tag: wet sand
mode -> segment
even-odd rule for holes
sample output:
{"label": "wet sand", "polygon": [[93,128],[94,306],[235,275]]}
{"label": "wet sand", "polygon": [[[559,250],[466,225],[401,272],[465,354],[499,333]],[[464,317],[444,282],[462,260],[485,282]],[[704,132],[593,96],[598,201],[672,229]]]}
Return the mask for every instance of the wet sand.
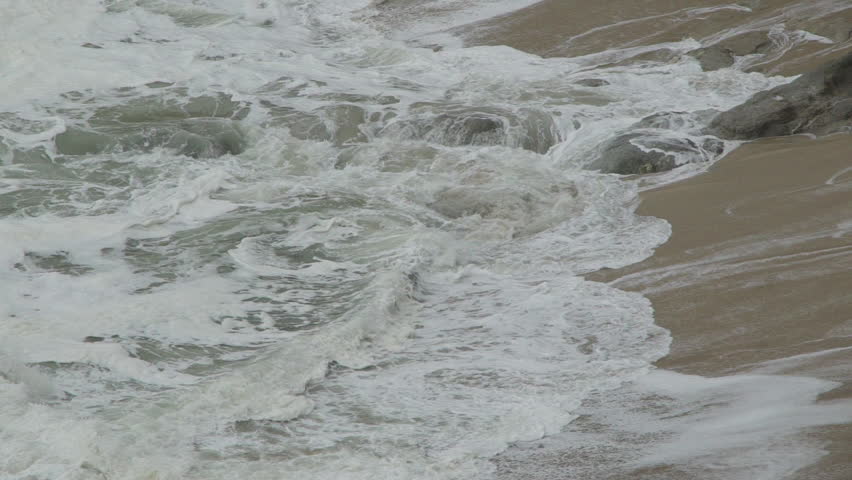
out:
{"label": "wet sand", "polygon": [[[616,288],[643,293],[654,306],[656,323],[669,330],[673,338],[670,353],[655,364],[659,368],[674,372],[735,380],[740,375],[786,375],[834,381],[837,387],[818,396],[818,403],[843,407],[852,399],[852,133],[816,139],[801,136],[769,139],[743,145],[699,176],[643,192],[637,213],[666,219],[672,226],[672,237],[645,261],[620,269],[603,270],[587,275],[587,279],[606,282]],[[666,440],[667,423],[686,413],[697,414],[725,405],[725,395],[706,397],[686,408],[660,403],[660,396],[636,393],[629,384],[614,395],[605,392],[590,399],[562,438],[519,445],[496,458],[499,479],[677,480],[747,478],[734,470],[726,473],[737,453],[713,450],[722,456],[686,464],[668,462],[637,468],[656,442]],[[799,449],[818,445],[827,455],[792,475],[779,476],[777,480],[852,480],[852,423],[810,428],[795,437]],[[642,429],[623,428],[617,419],[637,417]],[[595,438],[602,435],[607,441],[595,443]]]}
{"label": "wet sand", "polygon": [[[795,374],[839,382],[841,386],[822,396],[822,402],[852,397],[852,135],[842,134],[814,140],[801,136],[765,140],[744,145],[700,176],[644,193],[637,213],[664,218],[672,224],[672,236],[650,259],[623,269],[598,272],[588,277],[622,289],[641,292],[652,301],[657,323],[671,331],[674,341],[669,355],[658,362],[659,367],[685,373],[715,376],[749,372],[769,360],[775,374]],[[852,476],[852,424],[813,430],[810,435],[828,442],[829,455],[800,473],[795,479],[849,480]]]}
{"label": "wet sand", "polygon": [[[504,45],[546,57],[563,56],[570,57],[591,54],[614,48],[625,49],[680,41],[690,37],[705,46],[717,44],[738,55],[765,54],[765,58],[753,57],[746,70],[787,76],[801,73],[843,54],[852,48],[852,3],[841,1],[772,0],[732,2],[728,0],[613,0],[603,1],[573,0],[545,0],[521,10],[453,30],[471,45]],[[787,31],[806,31],[816,36],[797,38],[771,33],[772,26],[784,23]],[[665,47],[655,52],[637,48],[633,61],[651,60],[667,53]]]}
{"label": "wet sand", "polygon": [[[765,360],[852,345],[852,135],[842,134],[815,140],[802,136],[770,139],[744,145],[702,175],[643,194],[638,213],[667,219],[672,225],[673,235],[649,260],[617,271],[595,274],[623,289],[640,291],[652,299],[661,325],[671,329],[690,329],[686,339],[673,345],[670,355],[658,365],[697,374],[728,373]],[[742,316],[754,317],[754,321],[743,325]]]}

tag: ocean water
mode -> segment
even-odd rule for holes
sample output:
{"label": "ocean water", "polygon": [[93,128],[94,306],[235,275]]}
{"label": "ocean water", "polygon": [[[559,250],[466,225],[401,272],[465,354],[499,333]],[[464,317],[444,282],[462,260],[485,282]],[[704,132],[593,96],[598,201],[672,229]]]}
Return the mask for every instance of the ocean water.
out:
{"label": "ocean water", "polygon": [[[651,363],[668,352],[669,332],[655,325],[647,298],[580,277],[596,269],[621,267],[647,258],[671,233],[665,220],[636,216],[637,183],[587,170],[601,144],[652,113],[680,112],[650,131],[659,138],[700,143],[708,110],[730,108],[756,92],[790,80],[730,69],[705,73],[689,56],[666,62],[618,64],[643,46],[574,58],[544,59],[505,47],[464,47],[458,39],[433,32],[521,7],[517,1],[430,2],[425,14],[396,28],[367,0],[79,0],[72,8],[60,0],[2,0],[0,18],[0,479],[476,479],[497,475],[491,458],[511,446],[563,433],[589,405],[628,384],[687,397],[694,379],[652,371]],[[720,155],[697,149],[679,160],[687,165],[657,179],[659,183],[699,172]],[[688,39],[664,47],[683,53],[700,45]],[[642,460],[682,458],[665,449]],[[818,381],[796,400],[828,388]],[[583,79],[606,80],[601,87],[584,86]]]}

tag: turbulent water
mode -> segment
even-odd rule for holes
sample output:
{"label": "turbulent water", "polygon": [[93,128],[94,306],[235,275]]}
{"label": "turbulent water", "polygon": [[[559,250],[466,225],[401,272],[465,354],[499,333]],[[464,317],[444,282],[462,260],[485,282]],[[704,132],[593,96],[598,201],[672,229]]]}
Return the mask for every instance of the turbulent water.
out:
{"label": "turbulent water", "polygon": [[[365,0],[117,0],[111,1],[3,0],[0,28],[0,477],[41,479],[490,478],[495,472],[490,458],[515,443],[556,433],[575,418],[580,404],[642,375],[668,350],[669,334],[655,325],[648,300],[580,277],[598,268],[623,266],[645,258],[670,235],[666,221],[634,216],[637,184],[583,169],[597,158],[598,146],[648,114],[681,111],[676,120],[649,129],[659,137],[700,142],[707,109],[724,109],[785,80],[733,69],[704,73],[694,59],[618,65],[637,51],[615,50],[582,57],[544,59],[505,47],[463,47],[450,37],[420,35],[520,6],[515,2],[468,2],[463,14],[448,14],[460,2],[432,2],[433,17],[420,20],[422,29],[393,29]],[[687,40],[665,46],[675,52],[693,50],[698,42]],[[699,149],[681,161],[711,160],[714,155]]]}

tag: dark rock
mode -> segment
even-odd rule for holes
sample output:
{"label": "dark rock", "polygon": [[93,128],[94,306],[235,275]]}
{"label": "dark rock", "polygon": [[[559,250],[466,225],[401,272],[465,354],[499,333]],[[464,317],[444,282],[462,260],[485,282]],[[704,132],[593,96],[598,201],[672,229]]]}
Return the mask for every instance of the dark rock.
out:
{"label": "dark rock", "polygon": [[57,152],[63,155],[80,155],[137,150],[149,151],[157,147],[164,147],[174,150],[176,154],[199,158],[215,158],[227,154],[239,154],[245,149],[245,138],[236,123],[226,119],[210,118],[197,118],[184,120],[124,125],[98,125],[97,128],[71,126],[54,138]]}
{"label": "dark rock", "polygon": [[704,71],[713,71],[732,66],[734,63],[734,53],[729,49],[716,45],[701,48],[688,52],[688,55],[695,57],[699,62]]}
{"label": "dark rock", "polygon": [[304,140],[327,141],[331,142],[338,146],[366,142],[368,138],[362,129],[368,119],[366,110],[358,106],[349,104],[340,104],[321,107],[310,112],[303,112],[290,107],[274,105],[268,103],[263,104],[269,111],[271,119],[263,125],[269,127],[286,127],[295,138]]}
{"label": "dark rock", "polygon": [[716,116],[704,133],[728,139],[749,139],[805,133],[821,135],[842,131],[852,130],[850,98],[852,98],[852,53],[804,75],[790,83],[756,94],[744,103]]}
{"label": "dark rock", "polygon": [[690,114],[687,112],[660,112],[645,117],[630,127],[632,129],[681,129],[691,123]]}
{"label": "dark rock", "polygon": [[605,86],[611,83],[603,79],[593,78],[585,79],[578,80],[574,83],[578,85],[589,87],[596,87]]}
{"label": "dark rock", "polygon": [[154,89],[165,88],[174,85],[174,83],[170,82],[157,81],[153,81],[145,84],[146,87]]}
{"label": "dark rock", "polygon": [[65,155],[82,155],[100,153],[108,151],[115,147],[117,142],[108,135],[80,128],[72,127],[68,127],[65,131],[57,135],[54,140],[56,147],[58,153]]}
{"label": "dark rock", "polygon": [[265,127],[286,127],[293,137],[303,140],[330,141],[332,137],[326,125],[318,115],[304,112],[290,107],[273,105],[268,103],[264,105],[269,113],[270,119],[262,125]]}
{"label": "dark rock", "polygon": [[[400,98],[388,95],[379,95],[371,96],[353,93],[324,93],[322,94],[313,96],[311,97],[331,102],[346,103],[362,103],[384,105],[396,104],[400,102]],[[297,91],[294,96],[299,94]]]}
{"label": "dark rock", "polygon": [[[708,139],[703,141],[700,146],[692,140],[683,138],[671,138],[636,132],[622,135],[604,144],[600,152],[600,157],[587,168],[607,173],[615,173],[624,175],[653,173],[670,170],[682,163],[693,161],[703,161],[720,154],[724,151],[724,143],[715,139]],[[645,148],[640,148],[637,144]]]}
{"label": "dark rock", "polygon": [[852,118],[852,98],[846,98],[848,99],[841,100],[834,104],[831,108],[830,114],[837,118],[844,119],[848,119]]}
{"label": "dark rock", "polygon": [[500,139],[504,134],[504,126],[501,118],[482,113],[476,112],[469,115],[457,116],[447,114],[438,116],[434,121],[435,127],[432,131],[436,133],[435,140],[448,145],[480,145],[499,144]]}
{"label": "dark rock", "polygon": [[103,47],[99,45],[92,43],[88,42],[81,45],[81,46],[85,48],[98,49],[102,49]]}
{"label": "dark rock", "polygon": [[712,137],[694,141],[687,138],[670,136],[672,131],[687,132],[698,135],[701,125],[705,125],[717,112],[712,109],[693,112],[661,112],[650,115],[633,124],[629,129],[629,133],[623,134],[602,145],[599,159],[592,163],[589,168],[600,170],[606,173],[631,174],[642,174],[669,170],[682,163],[709,160],[723,153],[725,148],[724,142]]}
{"label": "dark rock", "polygon": [[560,137],[551,115],[537,110],[525,110],[521,113],[526,114],[521,122],[523,133],[520,143],[521,148],[538,153],[545,153],[554,145],[560,142]]}
{"label": "dark rock", "polygon": [[226,154],[237,155],[245,149],[245,141],[242,134],[234,123],[226,120],[218,119],[193,119],[183,121],[178,124],[180,129],[173,134],[164,145],[169,148],[174,148],[180,154],[196,158],[216,158]]}
{"label": "dark rock", "polygon": [[430,104],[414,104],[410,114],[387,125],[380,134],[405,139],[418,139],[448,146],[479,145],[500,145],[506,143],[507,129],[514,119],[510,112],[495,108],[473,108],[454,105]]}
{"label": "dark rock", "polygon": [[187,98],[168,98],[185,92],[185,90],[168,90],[130,100],[125,103],[97,108],[90,118],[91,125],[102,125],[115,123],[128,124],[155,123],[170,119],[206,118],[211,117],[239,120],[245,118],[249,111],[248,104],[235,100],[229,95],[220,93]]}
{"label": "dark rock", "polygon": [[725,150],[725,146],[724,142],[714,138],[708,138],[703,141],[701,147],[704,151],[713,156],[717,156],[722,154]]}
{"label": "dark rock", "polygon": [[521,148],[543,154],[559,141],[559,135],[551,115],[541,111],[525,109],[517,113],[498,108],[481,107],[477,108],[429,104],[415,107],[414,115],[392,122],[383,129],[381,134],[404,139],[419,139],[447,146],[482,145],[501,145]]}
{"label": "dark rock", "polygon": [[350,143],[359,142],[366,142],[367,138],[361,130],[361,125],[365,123],[367,119],[366,111],[361,107],[349,104],[340,104],[321,108],[322,116],[331,127],[331,139],[334,144],[338,146]]}
{"label": "dark rock", "polygon": [[730,51],[734,55],[741,56],[766,53],[772,50],[773,45],[768,36],[768,31],[762,30],[756,30],[742,33],[734,36],[729,37],[715,44],[719,48]]}
{"label": "dark rock", "polygon": [[635,133],[620,136],[608,142],[603,146],[599,159],[592,163],[589,168],[595,170],[599,170],[604,173],[633,174],[651,173],[673,169],[676,165],[674,156],[658,151],[643,151],[630,141],[644,135]]}

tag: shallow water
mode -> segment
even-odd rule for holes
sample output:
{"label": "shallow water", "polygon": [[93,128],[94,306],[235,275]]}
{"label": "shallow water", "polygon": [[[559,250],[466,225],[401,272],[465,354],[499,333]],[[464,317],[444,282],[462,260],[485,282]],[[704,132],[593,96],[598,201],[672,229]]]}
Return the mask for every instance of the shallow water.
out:
{"label": "shallow water", "polygon": [[[582,403],[640,377],[668,350],[669,334],[655,325],[647,299],[580,278],[582,273],[627,265],[648,257],[671,232],[665,220],[634,216],[637,185],[582,168],[594,160],[598,145],[647,115],[678,110],[687,119],[652,129],[657,137],[701,140],[702,111],[735,106],[753,93],[787,81],[732,69],[706,73],[690,58],[628,66],[612,64],[635,51],[615,50],[583,57],[544,59],[504,47],[462,48],[452,37],[432,36],[424,47],[421,32],[494,15],[509,8],[507,2],[438,3],[420,31],[397,30],[366,1],[83,1],[71,12],[59,0],[6,1],[0,57],[0,319],[0,473],[6,478],[488,478],[496,473],[490,458],[510,445],[556,433],[576,418]],[[713,157],[698,151],[678,173],[700,171]],[[683,53],[698,46],[688,39],[665,47]],[[597,88],[576,83],[590,77],[608,82]]]}

